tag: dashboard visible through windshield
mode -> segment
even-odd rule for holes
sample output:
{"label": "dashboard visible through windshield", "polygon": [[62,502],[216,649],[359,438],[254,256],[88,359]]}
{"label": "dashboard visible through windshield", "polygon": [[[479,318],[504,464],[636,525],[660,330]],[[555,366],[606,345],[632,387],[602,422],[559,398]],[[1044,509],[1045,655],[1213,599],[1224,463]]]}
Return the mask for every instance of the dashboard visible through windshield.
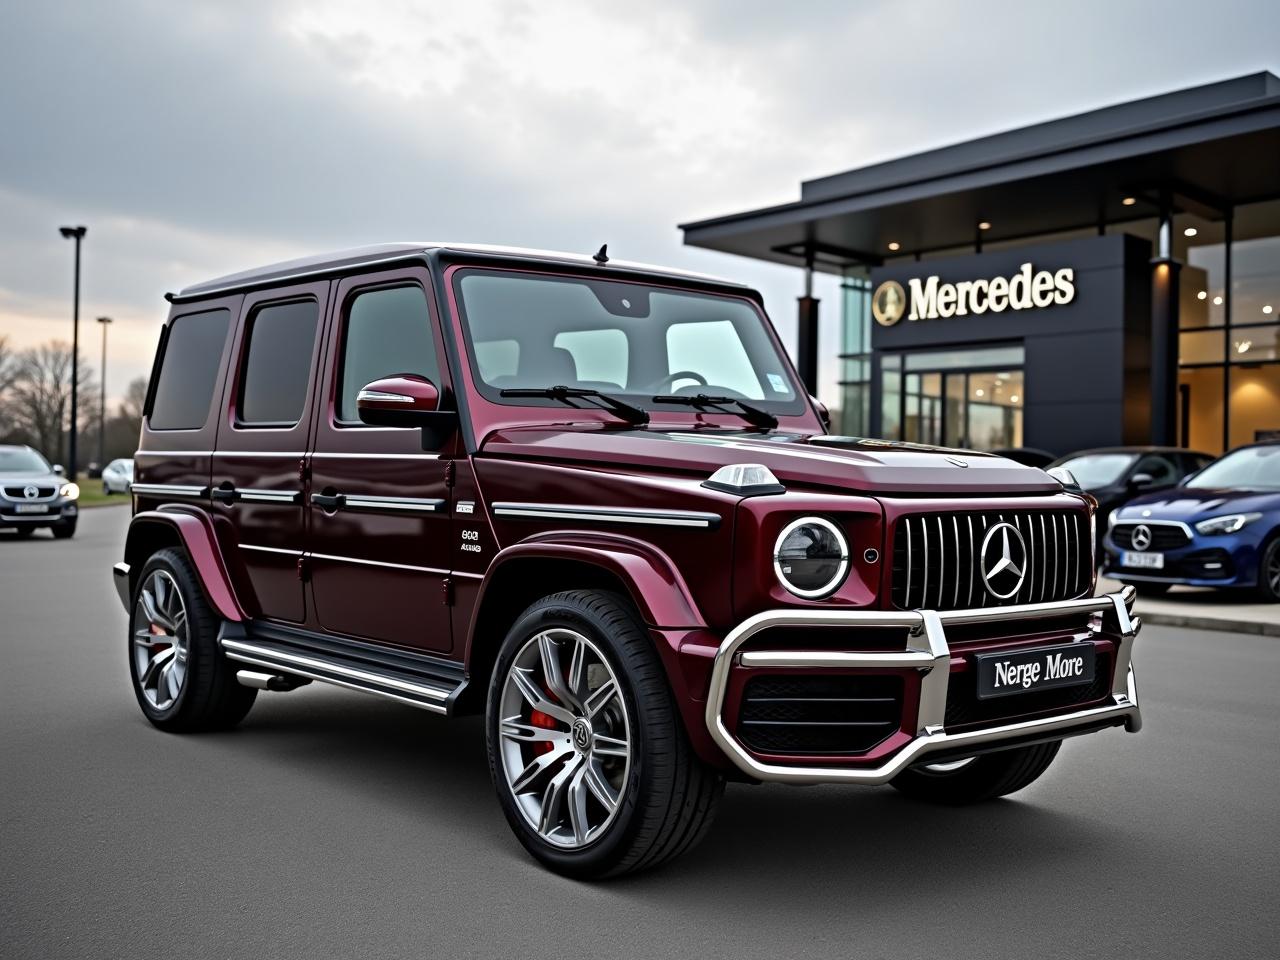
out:
{"label": "dashboard visible through windshield", "polygon": [[630,282],[470,270],[460,272],[456,283],[474,378],[483,395],[496,402],[557,405],[553,398],[503,397],[502,392],[560,386],[605,393],[646,409],[681,409],[653,402],[656,395],[711,396],[740,400],[773,414],[799,414],[807,408],[761,314],[749,301]]}

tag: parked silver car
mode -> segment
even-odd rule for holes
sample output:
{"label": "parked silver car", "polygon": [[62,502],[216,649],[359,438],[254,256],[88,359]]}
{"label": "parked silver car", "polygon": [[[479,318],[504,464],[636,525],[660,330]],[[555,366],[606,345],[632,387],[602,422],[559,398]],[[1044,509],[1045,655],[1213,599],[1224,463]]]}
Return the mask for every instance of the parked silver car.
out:
{"label": "parked silver car", "polygon": [[116,493],[129,494],[133,480],[134,464],[133,459],[124,458],[111,461],[103,470],[101,475],[104,496]]}

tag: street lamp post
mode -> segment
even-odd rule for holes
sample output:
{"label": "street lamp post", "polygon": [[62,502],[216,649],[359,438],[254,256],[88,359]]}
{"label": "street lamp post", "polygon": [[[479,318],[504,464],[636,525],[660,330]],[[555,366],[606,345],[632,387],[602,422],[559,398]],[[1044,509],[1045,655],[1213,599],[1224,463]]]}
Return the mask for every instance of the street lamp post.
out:
{"label": "street lamp post", "polygon": [[101,316],[96,319],[102,329],[102,342],[100,375],[100,400],[98,449],[97,460],[100,470],[105,464],[104,459],[105,437],[105,377],[107,346],[107,328],[113,322],[111,317]]}
{"label": "street lamp post", "polygon": [[80,261],[81,243],[87,231],[86,226],[61,227],[60,232],[63,238],[75,240],[73,319],[73,347],[71,381],[71,414],[68,450],[69,460],[69,479],[73,480],[77,477],[78,389],[78,333],[80,294]]}

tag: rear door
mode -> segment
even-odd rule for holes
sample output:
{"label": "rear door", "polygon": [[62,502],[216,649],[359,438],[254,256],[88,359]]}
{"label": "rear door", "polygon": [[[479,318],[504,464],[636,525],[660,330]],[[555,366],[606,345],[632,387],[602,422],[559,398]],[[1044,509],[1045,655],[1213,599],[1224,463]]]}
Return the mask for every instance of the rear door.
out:
{"label": "rear door", "polygon": [[445,654],[453,647],[445,592],[450,564],[451,504],[447,476],[457,434],[438,449],[424,449],[421,430],[364,426],[355,413],[356,394],[367,382],[390,375],[410,373],[428,377],[446,399],[452,395],[427,269],[407,268],[344,279],[335,289],[334,327],[322,380],[313,451],[310,458],[309,557],[311,594],[318,622],[327,632]]}
{"label": "rear door", "polygon": [[321,354],[321,319],[326,313],[330,283],[325,281],[246,295],[236,341],[234,375],[228,387],[212,465],[211,504],[226,554],[234,558],[232,574],[252,616],[300,623],[305,617],[301,559],[305,547],[303,490],[305,455],[309,443],[315,387],[315,373]]}

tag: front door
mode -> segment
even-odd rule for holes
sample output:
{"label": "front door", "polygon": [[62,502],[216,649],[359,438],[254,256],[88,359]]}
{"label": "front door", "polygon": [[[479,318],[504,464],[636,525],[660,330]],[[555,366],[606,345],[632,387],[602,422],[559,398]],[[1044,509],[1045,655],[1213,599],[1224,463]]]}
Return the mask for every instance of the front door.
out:
{"label": "front door", "polygon": [[356,416],[356,395],[364,384],[389,375],[411,373],[426,377],[439,388],[444,404],[452,395],[427,271],[421,268],[408,268],[343,280],[335,292],[336,337],[330,335],[310,468],[310,586],[318,623],[328,632],[437,653],[449,653],[452,643],[446,592],[450,562],[451,498],[445,474],[457,437],[449,437],[441,448],[425,450],[420,430],[366,426]]}
{"label": "front door", "polygon": [[302,467],[310,430],[316,368],[321,356],[321,322],[326,310],[330,284],[326,281],[246,295],[233,354],[236,360],[224,400],[212,462],[211,506],[238,589],[254,617],[301,622],[305,615],[300,561],[305,547]]}

